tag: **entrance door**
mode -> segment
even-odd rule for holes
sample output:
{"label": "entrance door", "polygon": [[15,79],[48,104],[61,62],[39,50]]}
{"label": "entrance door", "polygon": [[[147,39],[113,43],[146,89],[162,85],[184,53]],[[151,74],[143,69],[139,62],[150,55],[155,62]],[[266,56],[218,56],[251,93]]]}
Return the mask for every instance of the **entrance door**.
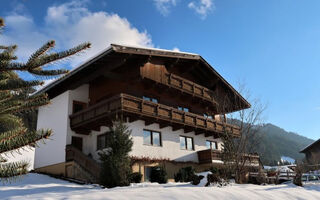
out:
{"label": "entrance door", "polygon": [[72,136],[72,141],[71,142],[72,146],[73,146],[80,150],[81,151],[82,151],[83,139],[80,137]]}
{"label": "entrance door", "polygon": [[144,181],[146,182],[150,182],[151,169],[153,168],[150,167],[144,167]]}

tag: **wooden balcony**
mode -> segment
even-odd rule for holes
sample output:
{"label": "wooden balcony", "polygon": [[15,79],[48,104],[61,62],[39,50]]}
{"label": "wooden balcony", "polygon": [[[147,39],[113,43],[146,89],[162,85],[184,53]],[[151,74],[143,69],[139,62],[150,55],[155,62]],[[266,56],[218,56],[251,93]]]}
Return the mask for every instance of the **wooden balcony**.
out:
{"label": "wooden balcony", "polygon": [[[197,152],[198,156],[198,160],[200,164],[206,164],[213,163],[216,161],[221,161],[221,154],[222,154],[221,150],[215,150],[208,149],[200,151]],[[254,154],[245,154],[242,156],[246,157],[246,158],[248,162],[247,164],[251,166],[259,166],[260,162],[259,160],[259,156]]]}
{"label": "wooden balcony", "polygon": [[188,80],[177,75],[163,71],[159,71],[153,72],[155,71],[148,70],[148,68],[141,68],[140,73],[141,77],[145,79],[148,79],[166,86],[169,88],[172,88],[180,91],[181,92],[186,93],[194,97],[201,98],[199,99],[207,101],[215,105],[217,105],[217,101],[215,99],[215,93],[211,90],[205,87]]}
{"label": "wooden balcony", "polygon": [[162,129],[167,126],[171,126],[173,130],[184,129],[185,133],[194,131],[197,134],[205,134],[205,136],[210,136],[219,137],[219,134],[223,134],[227,132],[235,136],[240,136],[240,131],[239,127],[217,121],[195,114],[178,110],[178,109],[161,104],[148,101],[126,94],[119,94],[96,104],[70,116],[70,123],[71,129],[78,133],[88,133],[92,130],[100,129],[98,128],[103,125],[107,126],[109,122],[117,116],[128,117],[130,122],[141,119],[144,120],[146,125],[158,123]]}

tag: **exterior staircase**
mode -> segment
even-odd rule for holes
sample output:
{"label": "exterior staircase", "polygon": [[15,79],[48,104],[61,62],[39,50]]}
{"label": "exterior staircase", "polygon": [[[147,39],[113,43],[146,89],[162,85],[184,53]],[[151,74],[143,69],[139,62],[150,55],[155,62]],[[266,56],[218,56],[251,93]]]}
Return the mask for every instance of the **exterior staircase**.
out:
{"label": "exterior staircase", "polygon": [[71,145],[67,145],[66,148],[66,177],[82,181],[88,183],[99,183],[99,178],[101,170],[101,168],[100,164],[93,159],[86,155],[81,151],[75,147]]}

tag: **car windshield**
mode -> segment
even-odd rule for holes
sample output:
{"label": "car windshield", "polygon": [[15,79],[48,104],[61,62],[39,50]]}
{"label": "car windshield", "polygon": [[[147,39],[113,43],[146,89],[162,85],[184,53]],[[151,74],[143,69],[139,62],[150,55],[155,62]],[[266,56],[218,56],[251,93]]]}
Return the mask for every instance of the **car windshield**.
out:
{"label": "car windshield", "polygon": [[307,181],[307,176],[305,175],[303,175],[301,180],[303,181]]}
{"label": "car windshield", "polygon": [[318,180],[318,177],[314,175],[309,175],[309,181],[313,181]]}

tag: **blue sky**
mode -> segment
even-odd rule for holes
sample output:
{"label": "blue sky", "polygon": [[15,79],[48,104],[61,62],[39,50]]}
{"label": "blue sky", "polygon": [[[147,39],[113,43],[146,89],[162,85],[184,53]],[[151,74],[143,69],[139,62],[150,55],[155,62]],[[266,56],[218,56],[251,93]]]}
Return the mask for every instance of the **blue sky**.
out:
{"label": "blue sky", "polygon": [[234,0],[121,0],[114,1],[108,0],[63,1],[59,0],[45,1],[37,0],[3,0],[0,9],[0,16],[4,16],[8,25],[0,40],[7,44],[17,43],[19,47],[18,56],[23,60],[38,47],[49,39],[55,39],[57,43],[57,49],[66,49],[85,41],[91,41],[94,47],[83,56],[77,57],[64,66],[71,69],[80,60],[92,55],[106,47],[112,42],[177,50],[197,53],[201,55],[228,81],[236,87],[239,82],[244,82],[253,95],[269,105],[266,111],[266,122],[274,123],[288,131],[295,132],[313,139],[318,139],[320,135],[320,30],[320,1],[280,0],[248,0],[244,1]]}

